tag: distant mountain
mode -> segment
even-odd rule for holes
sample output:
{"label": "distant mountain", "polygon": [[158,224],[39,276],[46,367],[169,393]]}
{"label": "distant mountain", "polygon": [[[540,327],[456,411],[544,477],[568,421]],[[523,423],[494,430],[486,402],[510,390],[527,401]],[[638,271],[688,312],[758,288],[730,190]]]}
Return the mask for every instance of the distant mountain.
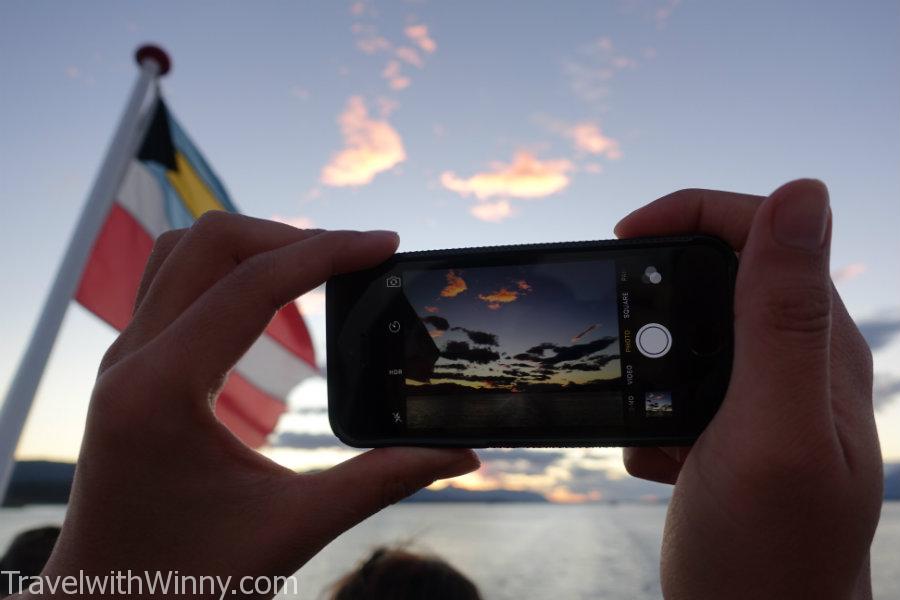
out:
{"label": "distant mountain", "polygon": [[501,490],[472,491],[452,486],[437,490],[423,489],[402,501],[407,502],[435,503],[440,502],[473,503],[504,503],[513,502],[544,503],[548,502],[544,496],[536,492]]}
{"label": "distant mountain", "polygon": [[[28,504],[65,504],[68,500],[75,469],[75,464],[46,461],[18,461],[15,466],[8,492],[2,506],[20,506]],[[533,492],[504,490],[472,491],[452,486],[439,490],[423,489],[403,501],[432,503],[441,502],[479,502],[492,503],[515,502],[543,503],[548,502],[543,495]],[[632,501],[642,497],[648,491],[642,486],[659,485],[631,478],[616,480],[617,488],[604,491],[604,498],[610,501]],[[900,462],[884,464],[884,497],[885,501],[900,501]]]}
{"label": "distant mountain", "polygon": [[19,506],[27,504],[65,504],[68,500],[75,469],[75,464],[46,461],[18,461],[15,465],[6,497],[3,502],[3,506]]}

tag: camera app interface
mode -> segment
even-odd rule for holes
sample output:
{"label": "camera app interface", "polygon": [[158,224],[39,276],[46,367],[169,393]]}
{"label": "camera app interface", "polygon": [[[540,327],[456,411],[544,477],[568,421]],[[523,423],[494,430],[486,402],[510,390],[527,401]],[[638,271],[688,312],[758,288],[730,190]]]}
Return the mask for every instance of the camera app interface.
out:
{"label": "camera app interface", "polygon": [[[623,394],[618,278],[615,260],[584,260],[565,262],[406,271],[387,283],[400,287],[411,311],[416,315],[403,335],[402,409],[406,428],[417,429],[533,428],[574,425],[616,429],[624,424],[626,410]],[[655,402],[663,412],[664,398]]]}

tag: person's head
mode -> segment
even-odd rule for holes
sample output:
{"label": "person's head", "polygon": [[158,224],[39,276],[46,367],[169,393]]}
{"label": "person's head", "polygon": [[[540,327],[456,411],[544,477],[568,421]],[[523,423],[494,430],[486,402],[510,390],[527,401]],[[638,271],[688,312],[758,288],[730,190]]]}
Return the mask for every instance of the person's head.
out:
{"label": "person's head", "polygon": [[[60,528],[56,526],[46,526],[21,532],[12,541],[6,552],[0,560],[0,571],[7,572],[15,572],[22,577],[32,577],[40,574],[50,556],[60,532]],[[0,598],[19,590],[8,589],[11,581],[10,577],[2,577],[0,581]]]}
{"label": "person's head", "polygon": [[426,598],[430,600],[481,600],[481,596],[473,582],[440,558],[414,554],[405,550],[378,548],[361,566],[341,578],[334,586],[331,600],[406,600]]}

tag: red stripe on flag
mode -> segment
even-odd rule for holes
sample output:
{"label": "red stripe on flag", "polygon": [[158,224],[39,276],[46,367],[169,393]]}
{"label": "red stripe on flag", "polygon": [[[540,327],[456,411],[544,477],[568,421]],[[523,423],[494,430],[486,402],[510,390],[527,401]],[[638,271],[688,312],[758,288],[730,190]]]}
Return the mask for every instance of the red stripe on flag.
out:
{"label": "red stripe on flag", "polygon": [[217,416],[238,438],[251,447],[258,447],[265,444],[268,433],[273,430],[281,414],[285,412],[286,407],[284,403],[260,390],[238,374],[232,371],[218,398],[215,410]]}
{"label": "red stripe on flag", "polygon": [[315,368],[315,361],[314,352],[310,335],[295,303],[292,302],[286,305],[278,312],[270,323],[267,329],[268,334],[288,350]]}
{"label": "red stripe on flag", "polygon": [[131,215],[117,203],[113,203],[108,217],[94,243],[91,255],[84,272],[75,299],[86,308],[120,331],[130,322],[134,303],[145,265],[153,247],[154,240]]}

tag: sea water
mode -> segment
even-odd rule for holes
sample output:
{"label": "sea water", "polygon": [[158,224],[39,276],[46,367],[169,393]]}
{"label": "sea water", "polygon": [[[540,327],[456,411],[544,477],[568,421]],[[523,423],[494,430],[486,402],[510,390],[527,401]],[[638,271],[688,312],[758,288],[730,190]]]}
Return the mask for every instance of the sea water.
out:
{"label": "sea water", "polygon": [[[617,504],[613,505],[496,504],[405,504],[393,506],[345,533],[299,571],[300,596],[284,596],[314,600],[325,597],[329,586],[379,545],[403,545],[417,551],[440,555],[471,578],[478,586],[486,600],[506,600],[530,598],[657,600],[661,597],[658,574],[659,550],[666,507],[662,505]],[[900,503],[885,503],[872,551],[873,585],[876,599],[900,599]],[[15,533],[29,527],[62,522],[63,507],[28,507],[0,510],[0,547],[5,548]]]}

